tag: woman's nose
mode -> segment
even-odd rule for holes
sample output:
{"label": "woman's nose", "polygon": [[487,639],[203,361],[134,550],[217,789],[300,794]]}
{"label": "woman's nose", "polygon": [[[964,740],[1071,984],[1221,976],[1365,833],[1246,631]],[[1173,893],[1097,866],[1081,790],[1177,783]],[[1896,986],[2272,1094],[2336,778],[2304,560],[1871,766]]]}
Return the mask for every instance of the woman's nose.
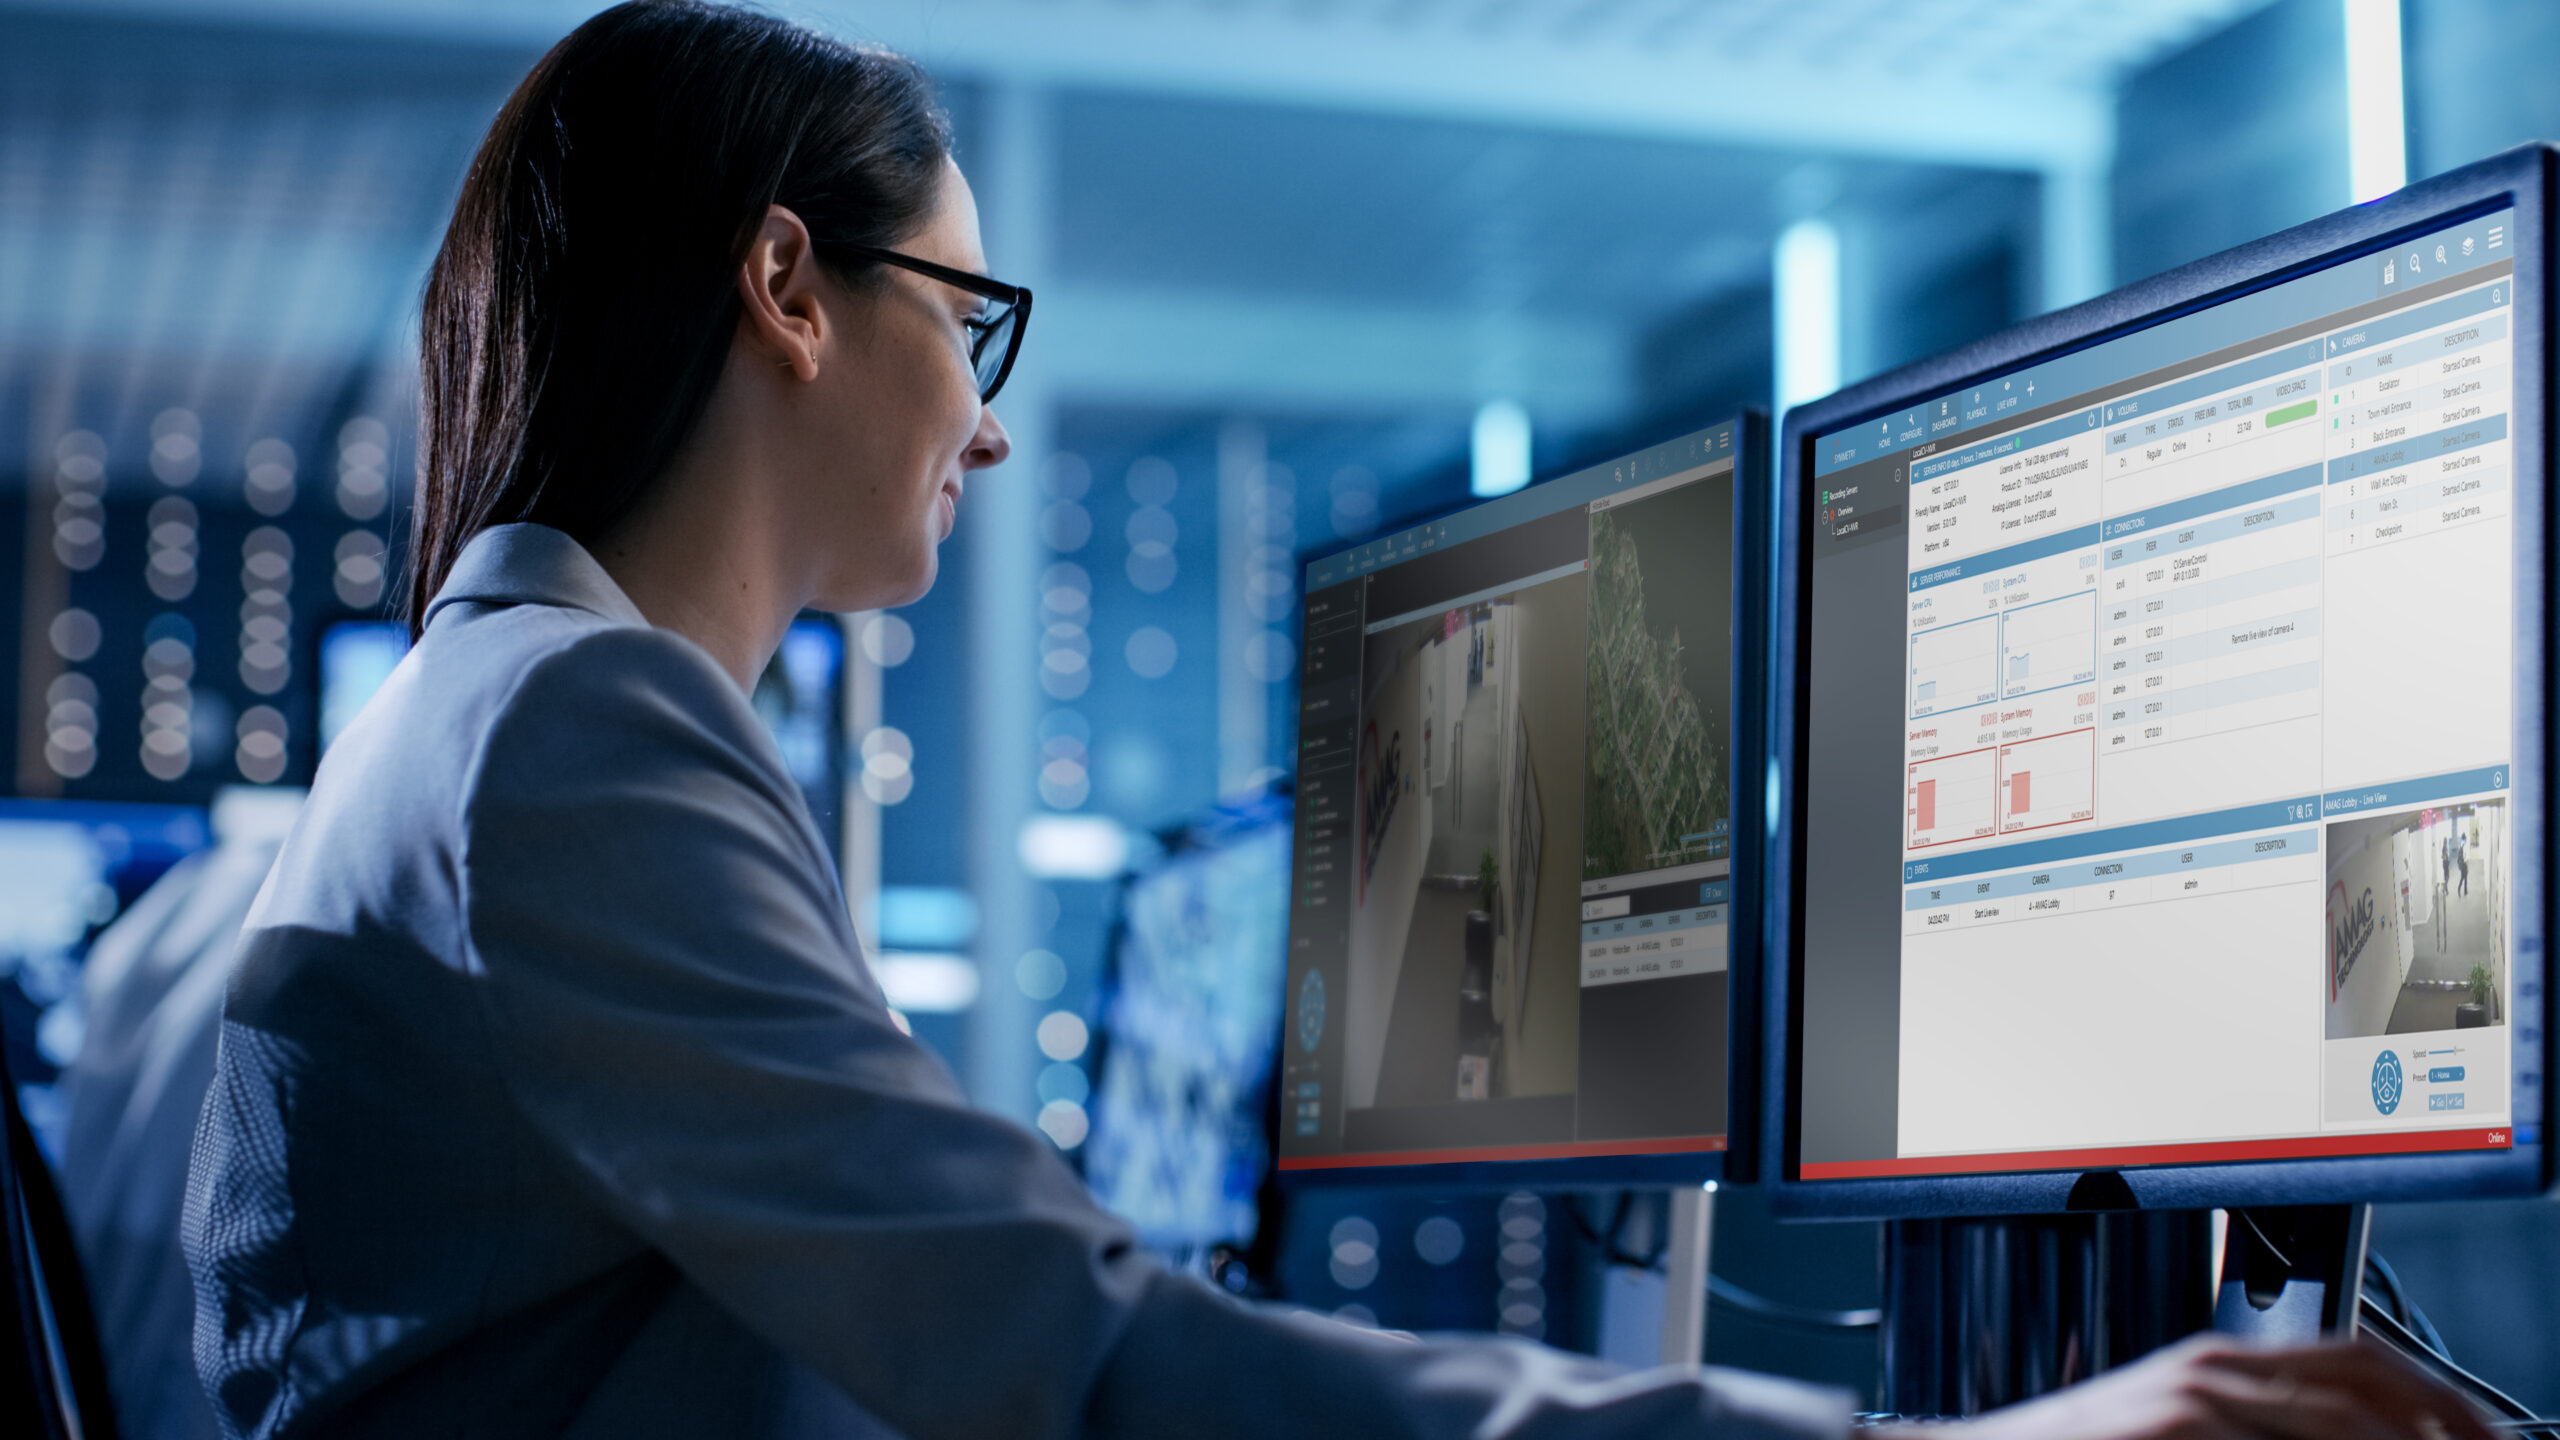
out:
{"label": "woman's nose", "polygon": [[991,467],[1002,463],[1011,453],[1011,438],[991,407],[982,407],[980,423],[964,456],[964,465],[971,470]]}

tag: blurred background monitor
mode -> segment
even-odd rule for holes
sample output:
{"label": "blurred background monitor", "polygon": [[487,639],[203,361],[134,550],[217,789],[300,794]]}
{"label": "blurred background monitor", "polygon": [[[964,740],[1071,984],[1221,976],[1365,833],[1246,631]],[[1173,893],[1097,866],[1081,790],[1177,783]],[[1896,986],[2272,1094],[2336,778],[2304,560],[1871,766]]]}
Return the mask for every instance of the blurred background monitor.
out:
{"label": "blurred background monitor", "polygon": [[2062,1209],[2086,1172],[2149,1209],[2534,1193],[2552,1180],[2547,1079],[2549,209],[2555,151],[2529,146],[2066,311],[1797,410],[1788,418],[1777,751],[1786,768],[1781,897],[1783,1205],[1811,1213],[1924,1214]]}
{"label": "blurred background monitor", "polygon": [[1722,1173],[1736,1079],[1748,1095],[1753,1046],[1728,1075],[1729,1035],[1755,1036],[1756,788],[1736,784],[1736,756],[1756,752],[1757,543],[1765,443],[1746,417],[1680,437],[1308,563],[1300,682],[1300,774],[1278,1165],[1288,1177],[1487,1183],[1703,1178]]}
{"label": "blurred background monitor", "polygon": [[45,1088],[79,1050],[84,1027],[79,992],[80,964],[91,940],[171,867],[212,843],[205,810],[193,807],[95,802],[0,799],[0,1033],[5,1033],[8,1072],[22,1086],[31,1121],[43,1135],[57,1116]]}
{"label": "blurred background monitor", "polygon": [[846,762],[846,646],[844,625],[833,616],[807,614],[793,622],[753,693],[753,707],[773,736],[787,768],[831,848],[841,848]]}
{"label": "blurred background monitor", "polygon": [[[846,759],[845,718],[846,645],[843,625],[832,617],[811,614],[794,621],[753,694],[753,708],[768,729],[830,847],[841,845],[842,784]],[[410,647],[406,623],[380,620],[344,620],[320,626],[317,659],[321,748],[333,743],[386,681]]]}
{"label": "blurred background monitor", "polygon": [[408,626],[400,621],[352,620],[333,623],[322,629],[319,647],[320,743],[323,750],[335,742],[389,676],[409,648]]}
{"label": "blurred background monitor", "polygon": [[1085,1174],[1099,1199],[1133,1224],[1147,1244],[1182,1258],[1221,1244],[1243,1250],[1256,1241],[1270,1161],[1269,1116],[1285,957],[1292,808],[1289,788],[1283,784],[1255,798],[1226,806],[1170,836],[1164,854],[1127,879],[1098,1001],[1092,1053],[1091,1130],[1082,1147]]}

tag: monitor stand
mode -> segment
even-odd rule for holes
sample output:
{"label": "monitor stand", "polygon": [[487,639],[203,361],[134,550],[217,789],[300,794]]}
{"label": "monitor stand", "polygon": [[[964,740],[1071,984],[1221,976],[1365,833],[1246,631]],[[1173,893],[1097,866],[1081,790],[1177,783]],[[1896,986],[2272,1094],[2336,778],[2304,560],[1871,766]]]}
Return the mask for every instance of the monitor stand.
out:
{"label": "monitor stand", "polygon": [[2231,1211],[2214,1305],[2213,1328],[2224,1333],[2275,1343],[2302,1343],[2353,1334],[2359,1305],[2371,1206],[2359,1205],[2264,1207]]}
{"label": "monitor stand", "polygon": [[2365,1252],[2368,1206],[2272,1207],[2233,1213],[2218,1248],[2212,1211],[2142,1211],[2120,1174],[2105,1171],[2086,1174],[2073,1187],[2067,1213],[1978,1219],[1902,1220],[1886,1226],[1880,1409],[1906,1415],[1968,1415],[2051,1392],[2209,1328],[2274,1343],[2352,1334]]}
{"label": "monitor stand", "polygon": [[1707,1303],[1715,1193],[1712,1187],[1691,1185],[1671,1191],[1660,1364],[1691,1369],[1702,1367],[1705,1352]]}
{"label": "monitor stand", "polygon": [[1662,1240],[1662,1273],[1612,1265],[1606,1269],[1596,1348],[1601,1357],[1632,1368],[1667,1366],[1695,1369],[1703,1365],[1715,1192],[1712,1186],[1684,1185],[1668,1191],[1659,1216],[1668,1229]]}

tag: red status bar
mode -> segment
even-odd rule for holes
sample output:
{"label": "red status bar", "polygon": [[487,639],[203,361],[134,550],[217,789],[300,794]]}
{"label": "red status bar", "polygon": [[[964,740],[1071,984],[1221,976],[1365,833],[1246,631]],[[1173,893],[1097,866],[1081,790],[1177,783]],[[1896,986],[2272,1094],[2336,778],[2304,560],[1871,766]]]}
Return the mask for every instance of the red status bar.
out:
{"label": "red status bar", "polygon": [[1279,1170],[1316,1170],[1401,1165],[1528,1161],[1655,1154],[1720,1152],[1728,1148],[1725,1135],[1681,1138],[1346,1153],[1329,1155],[1278,1158]]}

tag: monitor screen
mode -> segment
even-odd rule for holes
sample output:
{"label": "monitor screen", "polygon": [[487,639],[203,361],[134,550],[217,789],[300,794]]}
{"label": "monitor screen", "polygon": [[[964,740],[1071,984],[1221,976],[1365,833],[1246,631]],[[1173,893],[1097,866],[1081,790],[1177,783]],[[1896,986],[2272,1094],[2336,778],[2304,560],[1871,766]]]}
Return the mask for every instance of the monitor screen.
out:
{"label": "monitor screen", "polygon": [[1173,852],[1129,882],[1098,1017],[1092,1128],[1082,1152],[1087,1181],[1101,1202],[1130,1222],[1147,1244],[1174,1253],[1218,1244],[1247,1245],[1256,1238],[1259,1193],[1270,1162],[1266,1117],[1279,1029],[1291,829],[1289,799],[1279,795],[1221,812],[1214,824],[1194,828]]}
{"label": "monitor screen", "polygon": [[319,644],[320,742],[323,752],[332,745],[389,677],[410,646],[407,624],[394,621],[349,620],[329,624],[322,630]]}
{"label": "monitor screen", "polygon": [[1284,1172],[1423,1163],[1534,1161],[1721,1151],[1726,1131],[1728,960],[1733,858],[1732,797],[1736,460],[1747,448],[1731,422],[1317,559],[1306,567],[1297,826],[1278,1164]]}
{"label": "monitor screen", "polygon": [[[84,1030],[79,970],[91,942],[169,869],[213,842],[204,809],[109,802],[0,799],[0,1043],[6,1043],[8,1071],[22,1085],[48,1084],[78,1051]],[[60,1119],[48,1100],[30,1106],[41,1130]]]}
{"label": "monitor screen", "polygon": [[[752,707],[767,729],[832,848],[840,843],[840,776],[844,763],[843,712],[844,630],[834,618],[809,613],[793,621],[752,695]],[[411,645],[405,622],[349,620],[326,625],[319,639],[320,743],[324,754],[388,679]]]}
{"label": "monitor screen", "polygon": [[1807,445],[1799,871],[1798,1179],[1810,1181],[2504,1149],[2518,1143],[2512,1080],[2516,558],[2509,410],[2517,394],[2516,211],[2509,205],[2360,250],[2076,350],[1917,395]]}
{"label": "monitor screen", "polygon": [[840,856],[843,842],[842,800],[849,761],[845,724],[846,635],[841,622],[833,616],[806,613],[792,623],[752,694],[753,708],[770,733],[831,851]]}
{"label": "monitor screen", "polygon": [[138,804],[0,799],[0,974],[13,973],[18,962],[31,955],[73,955],[173,864],[212,843],[203,809]]}

